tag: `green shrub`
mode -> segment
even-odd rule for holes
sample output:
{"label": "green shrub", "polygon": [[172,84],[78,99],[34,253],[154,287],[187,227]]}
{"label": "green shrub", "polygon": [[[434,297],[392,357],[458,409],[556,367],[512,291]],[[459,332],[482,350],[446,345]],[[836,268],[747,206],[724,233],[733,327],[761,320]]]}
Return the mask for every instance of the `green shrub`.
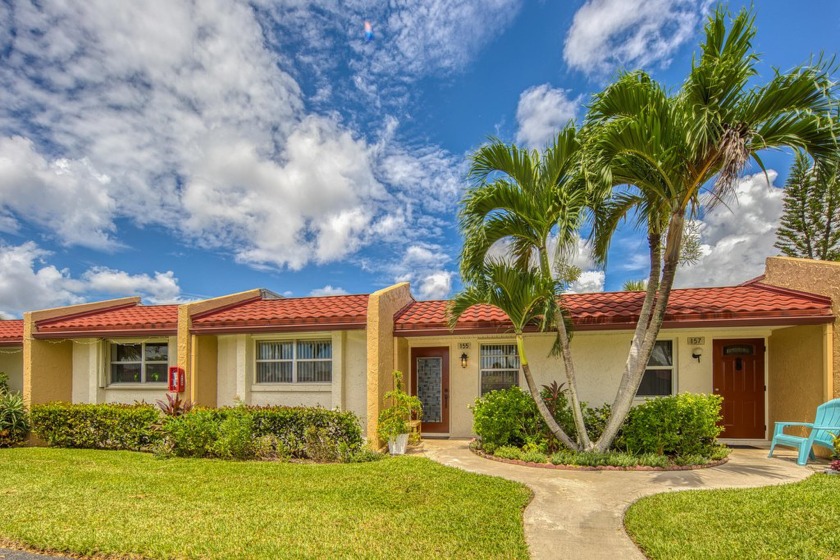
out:
{"label": "green shrub", "polygon": [[834,449],[833,456],[836,459],[840,459],[840,434],[837,435],[833,437],[833,445]]}
{"label": "green shrub", "polygon": [[8,447],[17,445],[25,441],[30,431],[30,420],[29,415],[21,395],[16,393],[14,394],[4,391],[0,391],[0,447]]}
{"label": "green shrub", "polygon": [[380,453],[367,448],[362,448],[357,451],[344,455],[343,462],[348,463],[363,463],[379,461],[386,458],[387,454]]}
{"label": "green shrub", "polygon": [[481,439],[482,445],[509,446],[521,446],[528,442],[543,437],[543,424],[535,403],[530,395],[516,386],[505,390],[493,391],[476,400],[473,406],[473,413],[474,431]]}
{"label": "green shrub", "polygon": [[273,453],[272,444],[272,436],[255,437],[253,429],[253,419],[247,412],[233,411],[228,413],[219,425],[217,438],[212,444],[210,451],[213,456],[223,459],[247,460],[256,458]]}
{"label": "green shrub", "polygon": [[0,371],[0,393],[9,393],[9,375],[4,372]]}
{"label": "green shrub", "polygon": [[269,435],[276,437],[278,443],[288,456],[296,458],[307,458],[305,432],[311,427],[323,429],[332,441],[343,443],[351,452],[362,448],[361,430],[358,418],[352,412],[331,410],[318,407],[254,407],[250,406],[246,408],[253,419],[254,435],[258,437]]}
{"label": "green shrub", "polygon": [[326,429],[315,426],[311,426],[304,432],[304,452],[306,457],[316,462],[323,463],[338,462],[342,454],[338,440],[334,439]]}
{"label": "green shrub", "polygon": [[50,446],[57,447],[123,450],[147,450],[160,440],[161,435],[158,426],[161,414],[153,406],[144,404],[72,404],[59,402],[32,406],[31,415],[33,431]]}
{"label": "green shrub", "polygon": [[218,410],[208,409],[194,409],[190,412],[180,416],[168,417],[163,425],[166,452],[179,457],[209,457],[214,456],[214,447],[220,435],[220,429],[224,419]]}
{"label": "green shrub", "polygon": [[399,435],[409,433],[410,429],[409,422],[413,419],[422,420],[422,403],[418,397],[408,394],[403,387],[403,373],[399,371],[393,371],[394,389],[385,393],[384,400],[391,404],[379,413],[377,433],[382,440],[389,441]]}
{"label": "green shrub", "polygon": [[564,450],[551,455],[550,461],[556,465],[568,465],[592,467],[602,467],[606,466],[619,467],[635,467],[639,466],[658,467],[667,467],[669,462],[667,457],[654,454],[633,455],[628,453],[618,452],[597,453],[593,452],[576,452]]}
{"label": "green shrub", "polygon": [[500,446],[495,450],[494,455],[501,458],[515,460],[520,460],[522,457],[522,451],[518,447],[512,446]]}
{"label": "green shrub", "polygon": [[631,409],[621,435],[616,441],[616,447],[625,449],[632,453],[652,453],[677,457],[695,455],[710,457],[714,451],[717,437],[722,430],[718,425],[722,398],[716,395],[683,393],[678,395],[652,399]]}
{"label": "green shrub", "polygon": [[534,463],[547,463],[548,459],[547,455],[539,451],[532,450],[530,451],[523,451],[520,458],[522,461]]}

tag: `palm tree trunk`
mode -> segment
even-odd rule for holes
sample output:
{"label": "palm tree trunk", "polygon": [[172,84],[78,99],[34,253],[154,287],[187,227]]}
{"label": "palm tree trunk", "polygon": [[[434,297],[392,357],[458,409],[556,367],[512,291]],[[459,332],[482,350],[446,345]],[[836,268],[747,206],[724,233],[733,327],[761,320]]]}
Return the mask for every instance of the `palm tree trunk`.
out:
{"label": "palm tree trunk", "polygon": [[522,371],[525,378],[531,394],[536,403],[538,409],[553,435],[567,447],[572,450],[578,451],[580,448],[563,430],[556,421],[542,398],[538,387],[534,381],[526,355],[524,345],[524,341],[521,331],[516,336],[517,345]]}
{"label": "palm tree trunk", "polygon": [[592,446],[585,424],[582,413],[582,409],[577,391],[575,366],[571,355],[570,342],[563,315],[561,310],[558,310],[556,314],[557,332],[561,350],[568,387],[568,392],[576,430],[580,446],[582,450],[590,450]]}
{"label": "palm tree trunk", "polygon": [[[562,355],[564,370],[566,376],[568,393],[578,440],[581,449],[589,450],[592,446],[584,421],[580,402],[577,390],[575,365],[571,355],[570,341],[562,313],[562,309],[558,309],[555,316],[556,328]],[[548,252],[546,246],[539,246],[539,253],[541,272],[551,278],[552,273],[548,257]]]}
{"label": "palm tree trunk", "polygon": [[594,449],[600,452],[606,452],[611,446],[630,410],[663,321],[678,264],[684,228],[684,216],[680,214],[673,214],[669,223],[661,279],[659,266],[662,261],[661,238],[658,234],[649,234],[651,269],[647,291],[617,394],[613,403],[610,417],[605,428]]}

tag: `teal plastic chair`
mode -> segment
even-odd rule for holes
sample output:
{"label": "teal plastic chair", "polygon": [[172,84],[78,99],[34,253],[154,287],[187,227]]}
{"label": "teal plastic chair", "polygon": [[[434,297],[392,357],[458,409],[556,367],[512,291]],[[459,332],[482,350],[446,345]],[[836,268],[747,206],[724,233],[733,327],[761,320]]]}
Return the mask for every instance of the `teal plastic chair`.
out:
{"label": "teal plastic chair", "polygon": [[[815,444],[833,450],[833,438],[840,433],[840,397],[818,406],[814,423],[796,422],[776,422],[770,450],[768,457],[772,457],[776,445],[798,448],[798,454],[797,465],[806,465],[808,459],[814,460],[815,456],[812,449]],[[801,437],[785,434],[784,429],[789,426],[803,426],[809,428],[811,433],[806,437]]]}

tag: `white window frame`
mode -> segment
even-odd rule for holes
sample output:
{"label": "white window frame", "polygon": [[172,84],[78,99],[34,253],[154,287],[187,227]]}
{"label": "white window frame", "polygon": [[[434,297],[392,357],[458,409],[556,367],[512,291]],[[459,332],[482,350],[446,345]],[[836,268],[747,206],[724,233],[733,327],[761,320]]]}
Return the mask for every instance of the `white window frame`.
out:
{"label": "white window frame", "polygon": [[677,368],[678,362],[677,358],[678,348],[678,344],[677,339],[666,338],[664,339],[657,339],[656,342],[670,342],[672,351],[671,359],[672,363],[670,366],[654,366],[646,365],[645,370],[671,371],[671,392],[667,395],[639,395],[637,389],[636,399],[644,400],[666,396],[672,396],[677,394]]}
{"label": "white window frame", "polygon": [[[332,337],[296,337],[294,338],[264,338],[254,340],[254,364],[253,385],[258,386],[281,386],[304,385],[320,385],[327,386],[333,383],[335,371],[334,363],[335,347]],[[292,363],[292,382],[260,382],[258,363]],[[298,381],[298,364],[302,362],[328,362],[330,366],[330,381]],[[258,358],[260,344],[281,344],[284,343],[292,343],[292,359],[262,360]],[[298,343],[329,343],[331,357],[327,359],[308,359],[298,358]]]}
{"label": "white window frame", "polygon": [[513,346],[515,354],[520,361],[520,367],[516,369],[516,376],[514,386],[520,386],[520,381],[521,359],[518,355],[518,350],[514,341],[499,340],[501,341],[485,342],[479,342],[478,361],[478,393],[479,397],[482,397],[484,393],[482,392],[483,384],[484,372],[507,371],[511,371],[511,368],[496,368],[482,369],[481,365],[482,353],[482,349],[486,346]]}
{"label": "white window frame", "polygon": [[[107,386],[125,386],[134,385],[157,386],[164,386],[167,384],[168,368],[171,362],[171,346],[168,339],[164,338],[159,340],[121,340],[117,341],[113,340],[106,341],[107,363],[106,380],[107,378]],[[140,364],[141,368],[140,381],[114,381],[113,372],[113,365]],[[120,346],[131,345],[141,345],[141,356],[139,361],[116,361],[113,350],[114,345]],[[167,348],[167,361],[147,361],[145,357],[146,355],[145,348],[147,344],[154,345],[165,345]],[[167,367],[167,371],[164,375],[163,379],[159,381],[151,381],[146,379],[146,364],[160,365],[164,363]]]}

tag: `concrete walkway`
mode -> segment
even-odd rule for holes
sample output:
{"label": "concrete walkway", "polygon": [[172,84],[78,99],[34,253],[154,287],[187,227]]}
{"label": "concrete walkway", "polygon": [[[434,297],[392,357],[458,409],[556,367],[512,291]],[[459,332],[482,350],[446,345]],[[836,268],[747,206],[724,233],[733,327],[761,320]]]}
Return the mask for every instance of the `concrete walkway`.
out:
{"label": "concrete walkway", "polygon": [[641,497],[662,492],[687,489],[744,488],[786,483],[802,480],[814,472],[811,468],[800,467],[795,464],[793,455],[782,450],[779,458],[768,459],[765,449],[734,449],[727,464],[719,467],[686,471],[642,471],[636,472],[614,471],[579,471],[544,469],[507,464],[482,458],[472,453],[465,440],[424,440],[422,453],[440,463],[472,472],[497,476],[524,483],[534,491],[534,498],[524,513],[525,536],[533,559],[585,558],[589,560],[606,559],[645,559],[623,529],[623,516],[626,508]]}

